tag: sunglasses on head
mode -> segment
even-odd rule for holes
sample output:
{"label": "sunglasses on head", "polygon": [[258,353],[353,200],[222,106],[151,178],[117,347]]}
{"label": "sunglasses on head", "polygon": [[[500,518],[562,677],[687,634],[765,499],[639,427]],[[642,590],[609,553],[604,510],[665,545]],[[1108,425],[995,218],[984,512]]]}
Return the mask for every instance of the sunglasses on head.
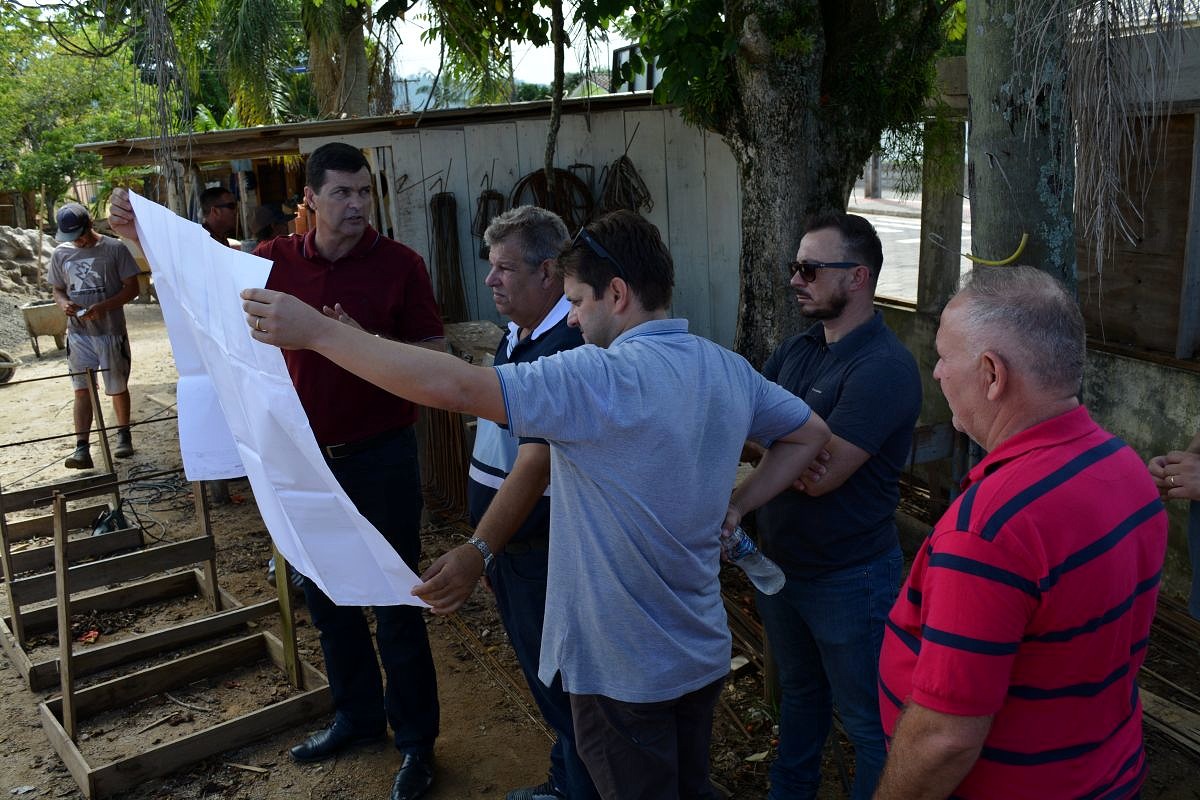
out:
{"label": "sunglasses on head", "polygon": [[825,262],[805,260],[801,261],[794,261],[788,265],[789,274],[792,278],[799,273],[805,282],[811,282],[815,280],[819,269],[851,269],[861,265],[857,262]]}
{"label": "sunglasses on head", "polygon": [[627,282],[629,279],[625,270],[619,261],[614,257],[593,237],[589,233],[585,228],[581,228],[572,241],[572,247],[578,246],[581,241],[586,246],[598,257],[611,263],[615,269],[616,275]]}

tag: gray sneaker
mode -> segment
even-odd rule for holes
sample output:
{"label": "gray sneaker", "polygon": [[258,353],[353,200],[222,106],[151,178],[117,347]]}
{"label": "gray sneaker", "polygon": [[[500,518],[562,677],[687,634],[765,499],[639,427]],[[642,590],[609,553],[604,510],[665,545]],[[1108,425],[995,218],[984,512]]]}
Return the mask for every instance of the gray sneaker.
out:
{"label": "gray sneaker", "polygon": [[72,469],[90,469],[94,467],[93,461],[90,455],[90,449],[88,445],[79,445],[75,450],[64,462],[64,467]]}
{"label": "gray sneaker", "polygon": [[132,456],[134,452],[132,442],[131,433],[127,430],[119,430],[117,433],[117,442],[113,454],[119,458],[124,458]]}
{"label": "gray sneaker", "polygon": [[506,800],[566,800],[566,795],[557,791],[551,783],[548,781],[541,785],[513,790],[506,795]]}

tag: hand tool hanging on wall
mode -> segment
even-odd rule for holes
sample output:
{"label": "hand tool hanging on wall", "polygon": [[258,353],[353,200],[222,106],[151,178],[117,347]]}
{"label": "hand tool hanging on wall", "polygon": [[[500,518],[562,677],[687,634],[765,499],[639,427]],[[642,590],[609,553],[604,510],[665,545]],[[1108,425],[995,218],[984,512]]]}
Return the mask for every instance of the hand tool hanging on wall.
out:
{"label": "hand tool hanging on wall", "polygon": [[432,250],[436,274],[435,294],[444,320],[450,322],[466,322],[467,310],[464,286],[461,272],[457,225],[457,206],[454,193],[442,190],[431,197],[430,205],[433,234]]}
{"label": "hand tool hanging on wall", "polygon": [[494,218],[505,211],[505,196],[492,188],[492,176],[495,166],[495,159],[493,159],[492,172],[486,173],[481,185],[487,187],[481,193],[477,200],[476,211],[472,223],[472,234],[480,240],[479,258],[487,260],[489,248],[483,239],[486,229]]}
{"label": "hand tool hanging on wall", "polygon": [[569,171],[557,168],[554,171],[555,178],[554,207],[549,206],[547,187],[544,170],[539,169],[522,177],[515,186],[510,197],[510,206],[515,207],[521,205],[533,205],[554,211],[562,218],[569,231],[575,231],[591,219],[594,206],[594,200],[591,192],[585,183]]}

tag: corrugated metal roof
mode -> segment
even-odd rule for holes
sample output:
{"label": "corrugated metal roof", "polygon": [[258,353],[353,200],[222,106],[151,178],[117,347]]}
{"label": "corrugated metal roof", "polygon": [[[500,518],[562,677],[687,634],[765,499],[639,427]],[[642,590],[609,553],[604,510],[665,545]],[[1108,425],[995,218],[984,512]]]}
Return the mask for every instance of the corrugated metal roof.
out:
{"label": "corrugated metal roof", "polygon": [[[460,124],[549,116],[550,101],[529,102],[399,114],[385,117],[327,120],[216,131],[172,137],[169,144],[173,159],[197,162],[224,161],[242,158],[277,157],[300,154],[299,141],[304,138],[339,136],[422,127],[445,127]],[[106,167],[152,165],[158,160],[163,141],[156,136],[75,145],[77,150],[100,153]],[[591,110],[644,106],[651,103],[651,92],[633,92],[585,98],[563,100],[563,114],[584,114]]]}

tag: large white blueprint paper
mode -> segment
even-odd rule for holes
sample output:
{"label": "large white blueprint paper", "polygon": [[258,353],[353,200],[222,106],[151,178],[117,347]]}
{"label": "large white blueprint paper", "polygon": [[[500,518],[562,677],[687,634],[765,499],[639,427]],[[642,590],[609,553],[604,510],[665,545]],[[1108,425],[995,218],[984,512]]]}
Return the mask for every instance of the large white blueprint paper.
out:
{"label": "large white blueprint paper", "polygon": [[340,605],[423,605],[409,591],[419,581],[380,534],[356,509],[325,464],[278,349],[251,338],[238,295],[243,288],[264,286],[271,266],[266,260],[218,245],[203,228],[131,192],[141,244],[155,271],[156,283],[167,287],[166,296],[178,313],[163,312],[167,324],[186,327],[215,391],[268,531],[282,555]]}
{"label": "large white blueprint paper", "polygon": [[192,326],[188,325],[170,280],[164,276],[156,277],[156,289],[164,318],[179,378],[177,389],[178,426],[180,446],[186,477],[192,481],[228,479],[245,475],[236,443],[221,410],[215,389],[204,365]]}

